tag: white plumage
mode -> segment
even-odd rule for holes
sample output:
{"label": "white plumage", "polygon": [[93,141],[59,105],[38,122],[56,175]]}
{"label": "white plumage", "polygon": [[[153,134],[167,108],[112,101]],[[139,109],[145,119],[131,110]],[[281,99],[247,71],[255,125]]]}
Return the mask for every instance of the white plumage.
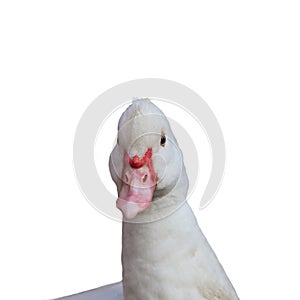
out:
{"label": "white plumage", "polygon": [[[119,122],[118,142],[110,156],[110,172],[119,192],[119,207],[123,213],[122,261],[123,271],[123,293],[121,283],[93,291],[93,295],[89,292],[81,294],[82,298],[73,299],[96,299],[91,297],[97,295],[97,299],[153,300],[181,300],[185,299],[194,300],[208,299],[233,300],[238,298],[234,289],[213,251],[201,231],[186,198],[188,187],[188,180],[181,153],[168,121],[162,112],[148,99],[135,100],[123,114]],[[132,165],[126,167],[126,152],[132,161],[135,155],[141,159],[148,149],[152,149],[151,161],[154,171],[157,176],[156,186],[152,196],[150,206],[145,209],[139,202],[138,194],[140,190],[150,188],[139,182],[137,187],[132,187],[133,192],[128,192],[133,184],[128,178],[127,174],[133,178],[142,169]],[[166,144],[161,146],[161,139],[162,133],[166,138]],[[125,189],[129,195],[124,197]],[[106,294],[102,296],[105,288]]]}

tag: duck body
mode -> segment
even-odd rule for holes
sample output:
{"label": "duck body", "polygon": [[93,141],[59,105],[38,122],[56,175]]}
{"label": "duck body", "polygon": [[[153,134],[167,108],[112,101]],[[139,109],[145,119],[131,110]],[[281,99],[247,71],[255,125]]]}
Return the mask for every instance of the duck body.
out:
{"label": "duck body", "polygon": [[103,287],[96,290],[78,295],[73,299],[129,300],[237,300],[238,296],[217,258],[200,229],[191,208],[186,200],[189,184],[182,153],[168,121],[163,112],[148,99],[137,99],[129,106],[122,115],[119,121],[117,142],[110,156],[109,165],[111,176],[117,187],[118,195],[116,206],[123,213],[122,232],[122,256],[123,282]]}
{"label": "duck body", "polygon": [[118,192],[117,207],[123,212],[122,249],[123,287],[124,300],[180,300],[184,299],[197,300],[205,299],[210,300],[234,300],[239,299],[232,285],[217,258],[200,229],[191,208],[186,200],[189,184],[182,153],[168,121],[163,112],[148,99],[140,99],[134,101],[121,116],[118,127],[118,141],[111,154],[109,165],[112,178],[116,184]]}

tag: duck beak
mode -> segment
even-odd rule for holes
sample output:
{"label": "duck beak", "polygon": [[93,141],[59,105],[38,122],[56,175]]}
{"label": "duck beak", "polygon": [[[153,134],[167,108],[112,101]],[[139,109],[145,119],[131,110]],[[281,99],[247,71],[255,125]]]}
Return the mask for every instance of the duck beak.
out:
{"label": "duck beak", "polygon": [[122,175],[122,183],[117,202],[116,203],[116,207],[122,211],[123,215],[126,219],[132,219],[139,213],[144,211],[150,207],[153,196],[157,183],[157,177],[153,169],[152,162],[152,150],[148,149],[143,158],[139,158],[138,156],[135,156],[131,159],[127,153],[125,153],[124,158],[124,163]]}

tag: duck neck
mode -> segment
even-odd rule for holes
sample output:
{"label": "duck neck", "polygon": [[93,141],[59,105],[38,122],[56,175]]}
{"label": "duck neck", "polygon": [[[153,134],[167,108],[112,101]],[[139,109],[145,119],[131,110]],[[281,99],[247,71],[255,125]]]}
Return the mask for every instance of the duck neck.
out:
{"label": "duck neck", "polygon": [[[132,223],[123,222],[122,243],[122,259],[123,277],[124,299],[143,299],[142,293],[146,289],[152,289],[151,285],[156,283],[160,286],[164,286],[168,284],[165,274],[165,270],[170,266],[176,266],[181,259],[179,251],[170,251],[173,249],[178,249],[179,244],[184,251],[189,252],[185,249],[192,247],[192,251],[196,248],[193,244],[196,239],[192,238],[187,244],[187,236],[191,237],[194,234],[199,231],[199,227],[191,209],[186,200],[186,196],[174,193],[171,193],[164,197],[154,200],[151,206],[152,210],[147,210],[148,215],[147,218],[148,222]],[[160,220],[157,216],[158,212],[161,216]],[[150,282],[146,278],[154,279]],[[152,217],[155,221],[149,221]]]}

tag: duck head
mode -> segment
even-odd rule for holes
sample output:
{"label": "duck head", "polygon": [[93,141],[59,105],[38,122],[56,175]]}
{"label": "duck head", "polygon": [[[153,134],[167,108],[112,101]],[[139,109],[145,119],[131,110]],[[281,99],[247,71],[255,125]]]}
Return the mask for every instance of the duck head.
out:
{"label": "duck head", "polygon": [[186,176],[181,153],[176,140],[173,134],[167,119],[160,109],[147,99],[139,99],[134,101],[124,112],[119,121],[117,142],[110,156],[109,165],[112,178],[117,185],[118,193],[118,198],[116,204],[117,208],[121,210],[125,219],[133,219],[140,213],[146,213],[156,200],[163,198],[174,190],[183,174]]}

